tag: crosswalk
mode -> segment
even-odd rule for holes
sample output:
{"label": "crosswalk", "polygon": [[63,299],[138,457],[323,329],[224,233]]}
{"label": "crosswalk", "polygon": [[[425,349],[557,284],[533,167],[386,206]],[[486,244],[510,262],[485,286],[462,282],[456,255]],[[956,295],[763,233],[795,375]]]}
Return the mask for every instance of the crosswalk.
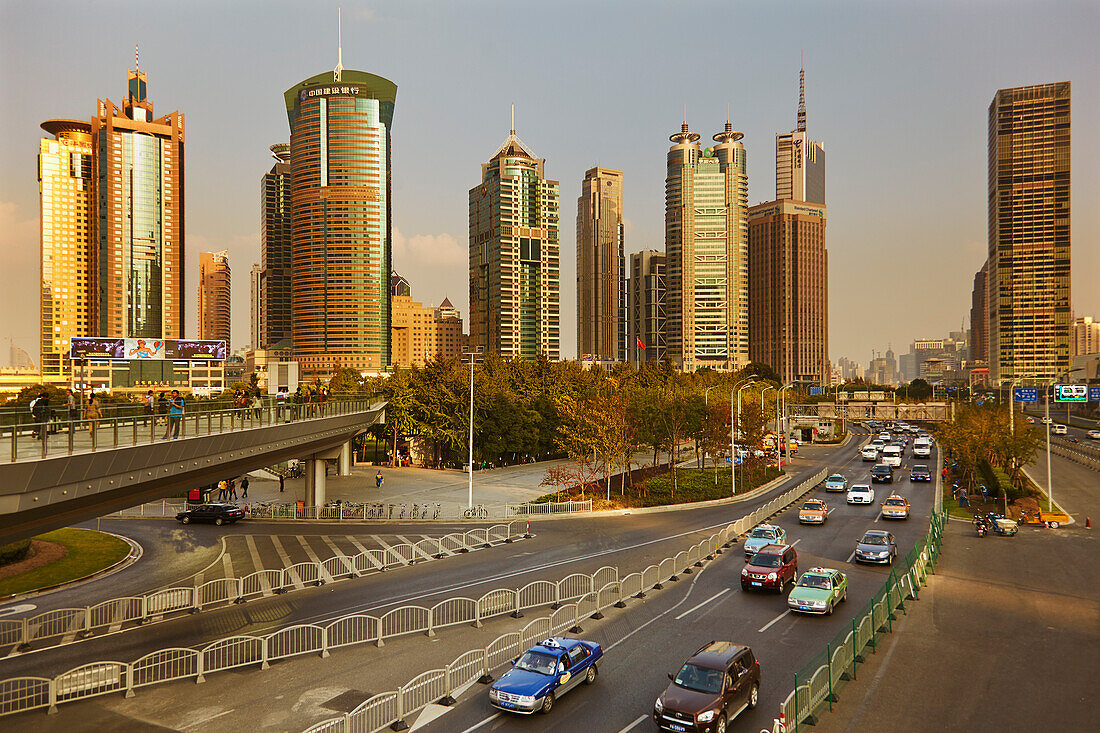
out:
{"label": "crosswalk", "polygon": [[[197,585],[221,578],[244,577],[259,570],[287,568],[299,563],[308,562],[319,563],[336,556],[353,556],[369,550],[389,549],[402,544],[412,544],[431,537],[423,535],[265,535],[241,534],[224,537],[224,551],[212,564],[190,578],[186,585]],[[423,559],[431,557],[422,550],[418,550],[418,558]],[[295,581],[296,586],[303,587],[301,581]]]}

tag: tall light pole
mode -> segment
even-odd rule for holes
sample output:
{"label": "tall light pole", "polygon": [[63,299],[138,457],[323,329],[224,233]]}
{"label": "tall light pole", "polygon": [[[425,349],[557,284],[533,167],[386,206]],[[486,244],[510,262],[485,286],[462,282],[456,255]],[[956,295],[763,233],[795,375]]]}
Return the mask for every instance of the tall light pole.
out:
{"label": "tall light pole", "polygon": [[[731,496],[736,494],[736,480],[735,469],[737,457],[735,451],[736,444],[734,438],[736,425],[731,413]],[[739,387],[735,384],[737,396],[737,422],[740,418],[741,406],[741,391],[755,384],[756,380],[752,379]],[[732,389],[731,391],[731,409],[732,407]]]}
{"label": "tall light pole", "polygon": [[[776,389],[771,385],[767,385],[760,391],[761,405],[761,412],[762,426],[766,429],[767,422],[765,414],[765,400],[764,396],[767,391]],[[777,452],[778,450],[778,443],[777,441]],[[778,441],[778,436],[777,434],[776,439]]]}
{"label": "tall light pole", "polygon": [[479,347],[468,352],[464,352],[464,355],[468,357],[470,362],[470,394],[469,407],[468,466],[468,509],[473,509],[473,439],[474,423],[473,419],[474,397],[474,367],[476,358],[480,353],[481,349]]}
{"label": "tall light pole", "polygon": [[[786,402],[783,393],[786,390],[794,386],[793,383],[782,386],[779,392],[779,399],[782,400],[783,408],[782,432],[783,436],[783,450],[786,456],[785,463],[790,464],[790,455],[788,434],[789,432],[789,420],[786,414]],[[780,424],[777,412],[777,428]],[[777,429],[777,433],[780,431]]]}

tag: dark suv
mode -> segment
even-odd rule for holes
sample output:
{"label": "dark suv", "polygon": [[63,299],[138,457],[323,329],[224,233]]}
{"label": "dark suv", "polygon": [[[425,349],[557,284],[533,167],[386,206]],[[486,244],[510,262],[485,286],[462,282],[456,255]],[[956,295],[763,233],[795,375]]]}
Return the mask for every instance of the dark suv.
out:
{"label": "dark suv", "polygon": [[668,674],[671,683],[655,702],[652,717],[659,728],[668,731],[691,731],[701,733],[725,733],[728,722],[747,708],[755,708],[758,702],[760,682],[760,666],[751,649],[747,646],[727,641],[712,641],[698,650],[675,674]]}
{"label": "dark suv", "polygon": [[870,471],[872,481],[876,483],[892,483],[892,469],[889,465],[883,464],[876,464]]}
{"label": "dark suv", "polygon": [[796,552],[792,546],[779,544],[770,544],[761,548],[749,561],[741,573],[741,586],[743,590],[758,589],[766,589],[782,592],[788,583],[794,583],[798,572]]}

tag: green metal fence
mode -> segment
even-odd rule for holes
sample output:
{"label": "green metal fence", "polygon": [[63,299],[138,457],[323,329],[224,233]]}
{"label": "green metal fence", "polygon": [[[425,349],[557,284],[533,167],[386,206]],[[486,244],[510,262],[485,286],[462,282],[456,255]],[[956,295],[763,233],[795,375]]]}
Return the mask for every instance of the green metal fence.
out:
{"label": "green metal fence", "polygon": [[780,715],[789,730],[798,731],[816,723],[824,711],[830,711],[847,683],[857,678],[860,666],[868,655],[876,651],[879,635],[891,632],[898,612],[905,613],[907,603],[919,598],[920,588],[926,584],[927,575],[933,572],[938,560],[947,513],[937,509],[932,513],[928,534],[918,542],[901,563],[895,563],[887,581],[853,617],[849,626],[841,630],[795,674],[793,689],[780,706]]}

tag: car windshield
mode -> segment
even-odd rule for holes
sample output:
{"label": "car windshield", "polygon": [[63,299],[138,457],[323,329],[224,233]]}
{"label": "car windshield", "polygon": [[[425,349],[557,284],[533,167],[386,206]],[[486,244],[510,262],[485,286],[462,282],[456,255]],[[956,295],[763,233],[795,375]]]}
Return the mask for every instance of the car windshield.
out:
{"label": "car windshield", "polygon": [[850,492],[853,493],[864,493],[869,491],[869,488],[867,486],[858,485],[851,487]]}
{"label": "car windshield", "polygon": [[823,576],[805,575],[798,581],[798,587],[821,589],[830,589],[830,582],[828,578]]}
{"label": "car windshield", "polygon": [[887,543],[885,536],[879,535],[865,535],[861,541],[861,544],[872,545],[886,545]]}
{"label": "car windshield", "polygon": [[815,501],[806,502],[803,507],[804,510],[818,511],[823,509],[823,505],[819,502]]}
{"label": "car windshield", "polygon": [[831,475],[828,480],[831,481],[838,482],[836,481],[841,481],[841,482],[845,480],[843,476],[839,475]]}
{"label": "car windshield", "polygon": [[884,503],[891,506],[904,506],[905,503],[903,499],[887,499]]}
{"label": "car windshield", "polygon": [[758,567],[769,568],[776,568],[780,566],[780,556],[772,554],[759,553],[754,555],[750,564]]}
{"label": "car windshield", "polygon": [[687,689],[705,693],[716,694],[721,693],[723,671],[701,667],[689,663],[684,665],[677,674],[675,680],[676,685]]}
{"label": "car windshield", "polygon": [[515,664],[516,668],[534,672],[545,675],[554,675],[557,662],[557,657],[549,654],[531,651],[527,651],[519,658]]}
{"label": "car windshield", "polygon": [[776,533],[774,529],[761,528],[757,528],[753,530],[751,537],[753,538],[774,539],[776,538]]}

